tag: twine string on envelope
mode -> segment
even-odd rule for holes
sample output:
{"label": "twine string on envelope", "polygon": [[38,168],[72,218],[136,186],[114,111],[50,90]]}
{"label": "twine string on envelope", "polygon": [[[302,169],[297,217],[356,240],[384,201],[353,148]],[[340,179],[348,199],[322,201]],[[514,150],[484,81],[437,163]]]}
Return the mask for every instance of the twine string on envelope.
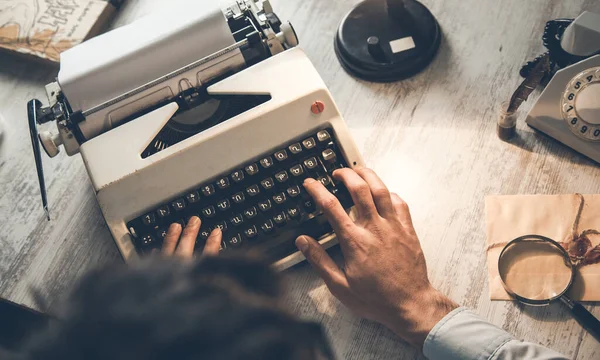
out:
{"label": "twine string on envelope", "polygon": [[600,244],[594,247],[593,247],[588,235],[600,235],[600,231],[595,229],[586,229],[579,233],[578,232],[579,223],[585,202],[583,195],[579,194],[575,195],[579,197],[580,201],[579,207],[574,221],[571,233],[561,244],[569,254],[571,260],[575,266],[585,266],[600,263]]}
{"label": "twine string on envelope", "polygon": [[[564,240],[559,242],[568,253],[571,260],[574,266],[578,267],[600,263],[600,244],[594,247],[593,247],[588,235],[600,235],[600,231],[595,229],[586,229],[579,233],[578,230],[579,224],[585,203],[585,200],[582,194],[577,193],[576,195],[580,201],[570,234]],[[506,241],[493,243],[487,246],[486,251],[501,246],[505,246],[510,242]]]}

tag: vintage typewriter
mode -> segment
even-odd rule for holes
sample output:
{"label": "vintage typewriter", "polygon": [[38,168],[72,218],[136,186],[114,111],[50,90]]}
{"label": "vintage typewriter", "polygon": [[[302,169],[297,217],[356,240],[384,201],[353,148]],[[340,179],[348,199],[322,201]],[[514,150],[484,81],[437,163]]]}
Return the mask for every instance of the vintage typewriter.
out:
{"label": "vintage typewriter", "polygon": [[[279,20],[266,0],[239,0],[224,10],[206,7],[206,2],[155,14],[92,39],[61,54],[61,65],[57,81],[46,86],[50,105],[44,108],[39,100],[31,100],[28,105],[29,122],[44,208],[49,216],[39,147],[40,143],[50,157],[57,155],[61,145],[69,155],[81,153],[104,217],[121,254],[128,262],[159,248],[170,224],[178,221],[184,226],[191,216],[198,215],[203,221],[196,248],[201,249],[210,231],[216,227],[223,229],[222,251],[259,251],[283,269],[304,259],[293,244],[299,234],[313,235],[327,248],[336,242],[331,229],[301,185],[306,177],[318,178],[351,212],[352,202],[346,190],[329,176],[336,168],[360,165],[362,160],[345,124],[324,83],[302,50],[295,48],[298,41],[292,26]],[[54,120],[58,130],[38,132],[37,126]]]}

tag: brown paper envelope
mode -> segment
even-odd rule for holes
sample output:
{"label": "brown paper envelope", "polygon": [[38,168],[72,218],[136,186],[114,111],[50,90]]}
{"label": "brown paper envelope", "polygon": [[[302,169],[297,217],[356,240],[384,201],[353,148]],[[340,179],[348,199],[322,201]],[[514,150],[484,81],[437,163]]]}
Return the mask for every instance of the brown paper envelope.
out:
{"label": "brown paper envelope", "polygon": [[[580,201],[578,196],[574,194],[567,195],[534,195],[490,196],[486,197],[486,222],[487,246],[500,243],[504,244],[519,236],[533,234],[545,236],[557,241],[563,241],[570,234]],[[569,294],[574,300],[593,301],[600,301],[600,264],[582,267],[578,270],[575,281]],[[498,259],[503,246],[499,246],[487,250],[490,293],[491,300],[512,300],[503,288],[498,271]],[[600,194],[584,195],[585,203],[580,220],[578,231],[580,232],[586,229],[595,229],[600,230]],[[589,238],[594,246],[600,243],[600,236],[590,234]]]}

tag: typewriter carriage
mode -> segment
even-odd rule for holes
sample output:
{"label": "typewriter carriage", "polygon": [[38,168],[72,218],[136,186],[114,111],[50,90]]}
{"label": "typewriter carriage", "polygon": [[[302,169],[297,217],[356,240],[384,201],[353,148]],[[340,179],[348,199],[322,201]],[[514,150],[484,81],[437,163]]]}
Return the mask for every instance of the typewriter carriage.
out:
{"label": "typewriter carriage", "polygon": [[[223,12],[203,9],[203,4],[195,3],[193,8],[184,13],[174,11],[168,14],[152,15],[87,41],[61,54],[61,70],[56,81],[45,86],[50,106],[43,107],[41,101],[33,100],[28,103],[30,131],[44,208],[48,209],[43,178],[43,169],[39,152],[40,144],[50,158],[56,156],[62,145],[69,156],[78,153],[81,145],[98,136],[173,101],[180,101],[182,111],[186,106],[186,95],[206,94],[206,88],[219,80],[297,45],[298,39],[291,24],[281,22],[273,10],[268,0],[237,0]],[[207,26],[221,33],[229,33],[233,44],[223,49],[218,49],[202,36]],[[153,67],[154,72],[162,69],[159,78],[136,74],[140,68],[137,62],[148,57],[160,64]],[[193,57],[198,51],[186,50],[185,46],[171,45],[189,39],[202,40],[194,46],[202,48],[203,40],[212,51],[205,56]],[[184,62],[175,55],[171,58],[162,54],[167,45],[183,54]],[[38,134],[37,126],[55,121],[57,132],[43,131]],[[116,75],[112,75],[115,65],[125,78],[131,77],[130,81],[123,81]],[[116,77],[118,84],[111,88],[110,76]],[[177,63],[180,67],[172,68],[171,63]],[[113,53],[119,48],[123,53]]]}

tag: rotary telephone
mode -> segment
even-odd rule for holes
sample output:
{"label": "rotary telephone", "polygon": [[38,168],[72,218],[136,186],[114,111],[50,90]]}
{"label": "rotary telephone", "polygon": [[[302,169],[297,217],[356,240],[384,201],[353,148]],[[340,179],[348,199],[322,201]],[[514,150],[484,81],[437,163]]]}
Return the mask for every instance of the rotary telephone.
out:
{"label": "rotary telephone", "polygon": [[552,137],[566,145],[600,163],[600,15],[586,11],[574,20],[564,19],[552,20],[547,23],[543,38],[544,44],[548,51],[525,65],[521,70],[521,74],[525,79],[511,99],[507,109],[513,113],[538,85],[548,83],[527,116],[526,123],[532,127]]}

